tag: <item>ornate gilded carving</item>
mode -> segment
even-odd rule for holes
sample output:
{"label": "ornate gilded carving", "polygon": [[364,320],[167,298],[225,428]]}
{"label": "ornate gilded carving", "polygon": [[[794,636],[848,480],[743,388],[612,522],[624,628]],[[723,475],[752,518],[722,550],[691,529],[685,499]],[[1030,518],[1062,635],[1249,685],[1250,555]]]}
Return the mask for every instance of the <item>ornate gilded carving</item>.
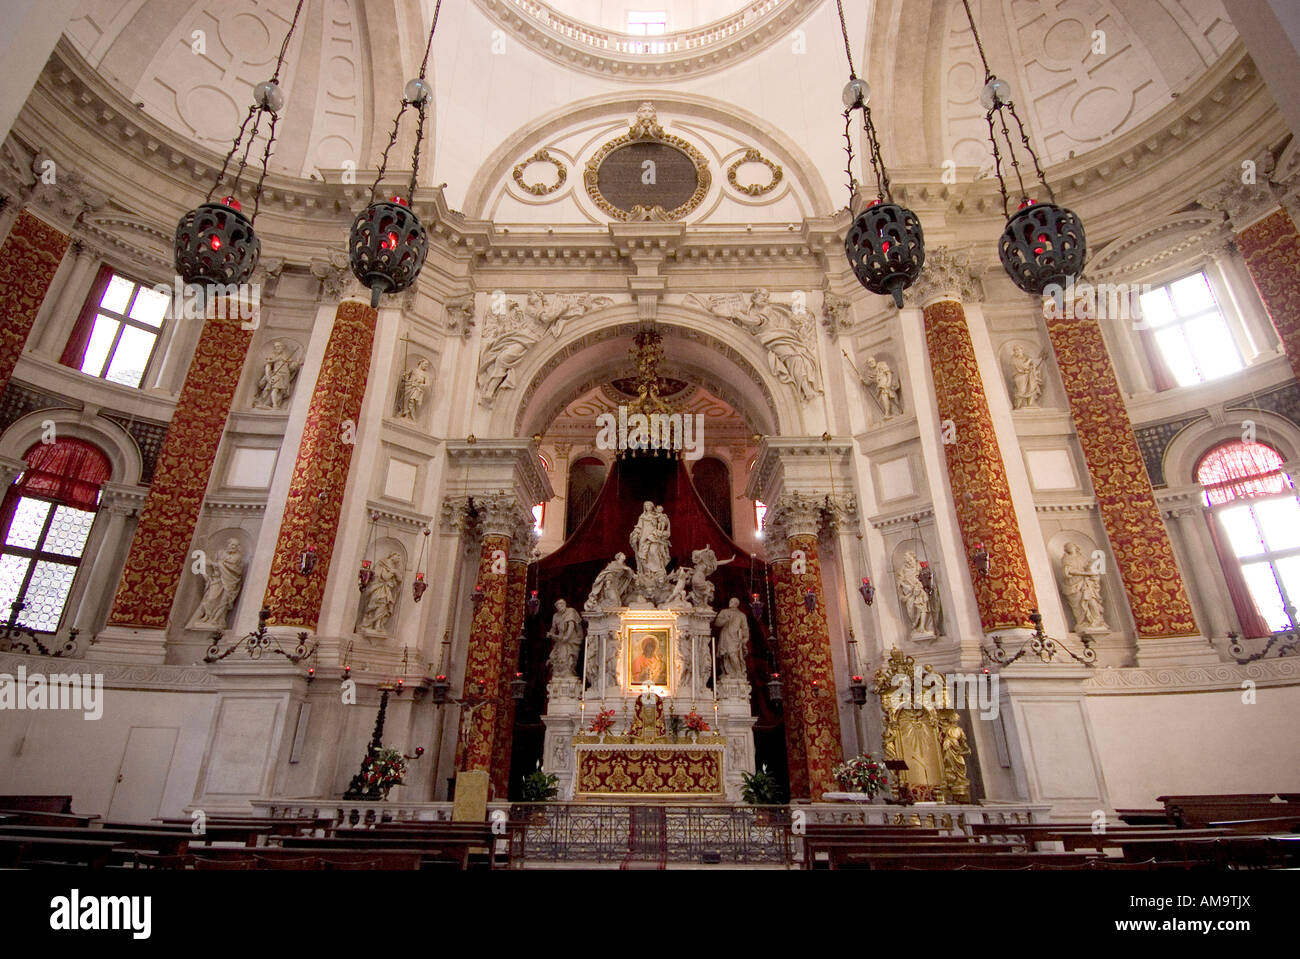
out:
{"label": "ornate gilded carving", "polygon": [[[654,104],[647,101],[640,105],[627,133],[606,142],[588,161],[584,170],[584,185],[589,196],[601,211],[618,220],[629,221],[649,220],[666,221],[681,219],[695,209],[704,199],[712,182],[706,159],[702,153],[686,140],[666,133],[658,121]],[[683,153],[692,163],[696,172],[696,188],[690,197],[676,208],[666,211],[660,206],[646,208],[638,205],[629,210],[623,210],[613,205],[601,194],[598,183],[600,166],[609,155],[621,147],[638,142],[654,142],[669,146]]]}
{"label": "ornate gilded carving", "polygon": [[[568,175],[566,166],[543,148],[539,150],[515,166],[512,172],[513,179],[520,189],[535,196],[545,196],[557,191],[565,184]],[[524,172],[526,168],[535,163],[549,163],[553,165],[557,173],[556,183],[548,185],[544,182],[529,184],[524,181]]]}
{"label": "ornate gilded carving", "polygon": [[966,759],[971,751],[944,677],[927,665],[918,668],[913,658],[895,647],[873,677],[873,690],[881,699],[883,727],[882,740],[885,759],[905,760],[909,769],[895,773],[897,785],[907,789],[913,799],[937,799],[944,802],[967,803],[972,801]]}
{"label": "ornate gilded carving", "polygon": [[[751,197],[756,197],[764,195],[772,191],[779,185],[783,178],[783,168],[765,157],[756,149],[750,148],[727,168],[727,179],[732,188]],[[766,184],[755,183],[742,185],[738,180],[737,174],[740,167],[747,163],[758,163],[764,165],[770,170],[771,180]]]}

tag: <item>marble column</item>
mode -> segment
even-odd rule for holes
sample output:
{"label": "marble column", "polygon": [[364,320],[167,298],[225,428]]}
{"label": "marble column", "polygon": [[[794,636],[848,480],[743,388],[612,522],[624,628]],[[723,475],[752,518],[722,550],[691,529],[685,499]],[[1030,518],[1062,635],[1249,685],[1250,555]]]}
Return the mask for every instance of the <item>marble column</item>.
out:
{"label": "marble column", "polygon": [[39,311],[70,242],[66,234],[23,209],[19,214],[0,248],[0,393],[6,388],[19,358],[24,349]]}
{"label": "marble column", "polygon": [[1236,233],[1236,244],[1296,374],[1300,379],[1300,233],[1287,211],[1280,208]]}
{"label": "marble column", "polygon": [[509,620],[507,609],[509,594],[509,557],[512,539],[519,524],[521,507],[512,496],[500,495],[473,498],[483,532],[475,591],[482,596],[473,615],[468,645],[464,684],[464,697],[485,696],[486,700],[474,707],[468,723],[462,723],[458,771],[480,770],[491,773],[493,748],[503,692],[501,681]]}
{"label": "marble column", "polygon": [[165,657],[165,632],[178,585],[186,567],[196,525],[253,330],[240,323],[238,305],[217,300],[211,304],[184,384],[181,390],[104,631],[100,633],[92,653],[95,658],[129,661],[162,662]]}
{"label": "marble column", "polygon": [[504,799],[508,794],[516,703],[511,694],[510,683],[515,679],[521,648],[521,633],[525,616],[526,587],[530,546],[532,542],[531,529],[517,529],[511,540],[510,558],[508,563],[505,626],[498,682],[500,705],[497,710],[492,749],[491,779],[494,793],[498,799]]}
{"label": "marble column", "polygon": [[[838,707],[818,547],[821,501],[818,497],[789,492],[774,504],[778,524],[784,528],[790,556],[789,577],[778,603],[784,610],[783,619],[788,625],[781,642],[787,649],[786,660],[793,673],[797,689],[793,704],[801,720],[801,736],[810,798],[817,802],[824,793],[838,789],[832,771],[843,759]],[[810,608],[806,598],[810,591],[815,599]]]}
{"label": "marble column", "polygon": [[[356,431],[365,392],[378,313],[363,302],[345,301],[339,305],[316,382],[298,450],[263,603],[271,612],[269,623],[276,626],[314,631],[317,627],[331,564],[344,494],[356,441]],[[317,566],[311,576],[303,576],[300,566],[302,554],[310,544],[317,551]]]}
{"label": "marble column", "polygon": [[[1163,658],[1183,644],[1169,644],[1167,640],[1197,636],[1198,629],[1163,519],[1156,501],[1098,322],[1085,314],[1082,302],[1073,310],[1051,310],[1043,301],[1047,329],[1098,504],[1099,512],[1136,626],[1139,663]],[[1209,648],[1198,643],[1192,653],[1205,653]]]}
{"label": "marble column", "polygon": [[[794,670],[791,642],[788,638],[793,627],[789,609],[794,601],[790,596],[791,582],[790,560],[787,556],[773,559],[769,566],[774,598],[772,615],[777,634],[776,639],[777,666],[783,686],[783,716],[790,790],[790,798],[806,798],[809,794],[809,789],[800,697],[796,674]],[[768,537],[772,536],[772,524],[768,523]],[[784,536],[776,537],[784,544]]]}
{"label": "marble column", "polygon": [[[1030,627],[1029,617],[1037,601],[1003,459],[962,304],[955,299],[936,299],[922,308],[927,348],[933,373],[947,471],[966,559],[965,565],[972,580],[982,628],[985,632]],[[977,577],[972,558],[981,544],[991,557],[988,576]]]}

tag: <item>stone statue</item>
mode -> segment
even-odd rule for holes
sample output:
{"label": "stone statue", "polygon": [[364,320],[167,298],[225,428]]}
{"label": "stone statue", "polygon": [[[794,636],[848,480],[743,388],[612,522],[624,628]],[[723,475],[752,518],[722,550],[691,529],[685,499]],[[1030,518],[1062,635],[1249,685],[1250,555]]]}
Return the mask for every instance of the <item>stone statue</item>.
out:
{"label": "stone statue", "polygon": [[745,679],[747,674],[745,658],[750,636],[748,617],[739,608],[739,599],[734,597],[729,600],[728,607],[717,614],[714,619],[714,625],[720,628],[718,644],[722,664],[721,675],[727,678]]}
{"label": "stone statue", "polygon": [[777,379],[791,387],[802,402],[806,403],[822,392],[819,382],[819,370],[815,352],[816,332],[811,313],[805,310],[797,314],[784,305],[772,303],[768,289],[759,288],[752,293],[715,294],[700,302],[708,312],[731,321],[744,328],[756,337],[767,352],[770,370]]}
{"label": "stone statue", "polygon": [[555,611],[547,637],[554,641],[550,657],[552,679],[568,679],[577,677],[577,662],[583,639],[581,616],[577,610],[569,607],[565,600],[561,599],[555,602]]}
{"label": "stone statue", "polygon": [[647,582],[661,582],[667,579],[666,566],[670,559],[670,523],[661,506],[657,507],[650,500],[643,503],[643,511],[629,536],[629,541],[636,559],[638,583]]}
{"label": "stone statue", "polygon": [[238,539],[231,537],[221,552],[205,566],[205,589],[197,610],[191,623],[191,627],[213,627],[223,630],[227,625],[228,616],[241,590],[244,576],[243,556]]}
{"label": "stone statue", "polygon": [[292,391],[301,363],[294,350],[283,339],[275,339],[263,361],[263,368],[252,405],[256,409],[280,410],[285,407]]}
{"label": "stone statue", "polygon": [[921,567],[914,552],[905,552],[903,565],[896,573],[898,591],[913,634],[931,635],[935,633],[935,621],[930,594],[923,587],[920,580]]}
{"label": "stone statue", "polygon": [[635,577],[631,568],[627,566],[625,553],[619,552],[612,561],[605,566],[595,579],[583,608],[590,610],[618,608],[624,605],[624,596],[632,587]]}
{"label": "stone statue", "polygon": [[394,413],[397,418],[415,421],[430,385],[430,361],[426,358],[420,358],[414,368],[405,369],[399,379]]}
{"label": "stone statue", "polygon": [[401,553],[394,551],[376,563],[374,578],[362,597],[361,629],[381,633],[386,631],[398,600],[404,569]]}
{"label": "stone statue", "polygon": [[703,549],[692,551],[693,569],[691,583],[693,604],[698,608],[704,607],[711,608],[714,592],[714,585],[707,580],[720,566],[733,562],[735,557],[720,561],[710,546],[706,545]]}
{"label": "stone statue", "polygon": [[474,324],[475,298],[472,292],[446,300],[444,306],[447,314],[448,330],[463,337],[467,337],[471,334]]}
{"label": "stone statue", "polygon": [[1066,542],[1062,558],[1062,571],[1065,582],[1064,593],[1074,618],[1076,633],[1105,632],[1111,630],[1105,621],[1105,612],[1100,583],[1101,572],[1094,569],[1089,557],[1085,556],[1077,543]]}
{"label": "stone statue", "polygon": [[669,574],[669,581],[673,586],[663,606],[668,607],[676,605],[690,606],[690,601],[687,592],[691,577],[692,571],[691,567],[679,567]]}
{"label": "stone statue", "polygon": [[868,356],[866,360],[866,369],[862,376],[862,382],[878,397],[883,417],[888,418],[902,412],[901,395],[901,384],[898,376],[885,361],[876,361],[874,357]]}
{"label": "stone statue", "polygon": [[678,633],[677,644],[677,672],[676,695],[684,697],[695,692],[692,688],[694,681],[694,634],[687,630],[683,630]]}
{"label": "stone statue", "polygon": [[944,781],[951,791],[955,802],[968,797],[970,787],[967,775],[967,764],[966,757],[972,752],[964,732],[954,719],[942,729],[941,750]]}
{"label": "stone statue", "polygon": [[1013,405],[1015,409],[1038,407],[1044,388],[1044,379],[1041,367],[1043,362],[1042,355],[1037,358],[1030,357],[1022,346],[1016,345],[1012,351],[1013,383]]}
{"label": "stone statue", "polygon": [[514,388],[514,369],[546,333],[559,337],[566,322],[613,303],[612,298],[587,294],[545,294],[533,290],[522,306],[515,300],[506,301],[503,309],[489,311],[477,373],[477,384],[480,405],[491,408],[501,390]]}

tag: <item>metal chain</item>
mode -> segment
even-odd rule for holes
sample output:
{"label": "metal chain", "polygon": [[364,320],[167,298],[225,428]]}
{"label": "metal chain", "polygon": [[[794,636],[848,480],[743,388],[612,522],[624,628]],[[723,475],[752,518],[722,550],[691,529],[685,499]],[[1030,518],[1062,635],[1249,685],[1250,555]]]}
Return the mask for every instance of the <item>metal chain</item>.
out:
{"label": "metal chain", "polygon": [[854,66],[851,50],[851,46],[848,34],[845,17],[842,4],[842,0],[836,0],[839,19],[845,49],[846,57],[848,61],[851,79],[857,79]]}
{"label": "metal chain", "polygon": [[981,39],[978,33],[968,0],[962,0],[965,11],[975,42],[980,57],[985,70],[985,78],[986,82],[994,77],[989,67],[988,61],[983,48]]}

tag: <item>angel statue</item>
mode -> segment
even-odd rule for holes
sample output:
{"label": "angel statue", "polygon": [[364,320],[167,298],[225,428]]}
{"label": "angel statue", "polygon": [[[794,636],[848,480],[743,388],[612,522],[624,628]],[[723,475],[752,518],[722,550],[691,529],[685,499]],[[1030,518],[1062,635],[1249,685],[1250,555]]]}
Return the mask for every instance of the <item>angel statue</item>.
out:
{"label": "angel statue", "polygon": [[697,608],[705,607],[711,608],[714,592],[714,585],[706,580],[721,566],[733,562],[735,557],[720,561],[710,546],[692,552],[692,561],[693,565],[691,582],[692,600]]}
{"label": "angel statue", "polygon": [[811,313],[805,310],[796,314],[788,306],[772,302],[768,289],[758,288],[752,294],[738,293],[712,295],[700,303],[710,313],[733,322],[751,332],[766,350],[771,371],[778,380],[790,386],[805,404],[822,392],[818,379],[818,365],[815,353],[816,332]]}

